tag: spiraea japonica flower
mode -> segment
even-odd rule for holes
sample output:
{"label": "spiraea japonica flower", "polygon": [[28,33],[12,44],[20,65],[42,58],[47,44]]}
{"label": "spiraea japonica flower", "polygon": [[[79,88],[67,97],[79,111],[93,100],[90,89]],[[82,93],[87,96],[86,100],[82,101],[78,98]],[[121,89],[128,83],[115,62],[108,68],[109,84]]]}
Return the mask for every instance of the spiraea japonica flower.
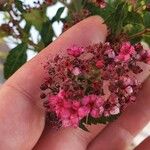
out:
{"label": "spiraea japonica flower", "polygon": [[101,9],[102,7],[102,9],[106,7],[107,5],[105,0],[92,0],[93,2],[97,4]]}
{"label": "spiraea japonica flower", "polygon": [[[96,44],[85,47],[73,46],[67,49],[67,55],[65,56],[57,55],[53,60],[49,60],[45,68],[48,75],[49,76],[45,78],[45,82],[41,86],[42,93],[40,98],[45,99],[44,105],[48,114],[54,114],[53,123],[54,121],[56,126],[69,127],[67,126],[78,127],[83,127],[84,124],[101,123],[102,118],[105,123],[113,118],[117,118],[126,108],[130,104],[135,102],[137,94],[141,86],[140,82],[136,79],[135,74],[141,73],[143,70],[139,67],[139,62],[150,63],[150,55],[149,50],[144,49],[141,44],[137,44],[133,45],[128,41],[117,44],[117,46],[108,42]],[[131,71],[133,75],[131,77]]]}

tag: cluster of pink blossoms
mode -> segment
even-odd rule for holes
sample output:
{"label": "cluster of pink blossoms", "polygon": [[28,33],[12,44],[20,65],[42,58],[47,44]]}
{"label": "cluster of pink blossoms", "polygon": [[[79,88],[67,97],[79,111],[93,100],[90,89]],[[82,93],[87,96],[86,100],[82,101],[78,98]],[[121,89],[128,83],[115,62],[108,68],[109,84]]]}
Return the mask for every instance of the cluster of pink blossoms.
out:
{"label": "cluster of pink blossoms", "polygon": [[41,98],[45,100],[44,105],[48,113],[54,113],[55,118],[51,119],[53,120],[63,127],[73,126],[74,127],[78,127],[81,123],[88,124],[88,119],[91,118],[96,122],[99,123],[99,121],[102,117],[106,119],[114,116],[118,116],[125,110],[128,105],[136,101],[136,96],[141,86],[135,76],[131,76],[130,73],[137,74],[141,73],[144,70],[139,66],[139,62],[150,64],[150,51],[143,48],[141,44],[130,45],[130,42],[118,43],[116,45],[112,45],[107,42],[103,44],[99,43],[100,44],[91,45],[85,48],[76,46],[67,49],[68,55],[64,56],[57,55],[54,59],[48,62],[45,68],[48,74],[48,77],[46,77],[45,81],[41,86],[41,90],[45,91],[41,94]]}
{"label": "cluster of pink blossoms", "polygon": [[104,0],[91,0],[94,2],[101,8],[105,8],[107,5],[106,1]]}
{"label": "cluster of pink blossoms", "polygon": [[76,127],[80,126],[79,125],[80,120],[89,115],[90,115],[94,118],[97,118],[103,114],[104,110],[103,106],[104,102],[104,101],[102,98],[95,95],[84,96],[81,101],[73,100],[69,100],[65,98],[65,93],[64,91],[60,91],[57,95],[53,96],[49,96],[49,103],[52,108],[52,110],[56,112],[56,116],[57,114],[58,118],[60,118],[62,122],[62,126],[65,127],[71,126]]}
{"label": "cluster of pink blossoms", "polygon": [[128,42],[127,42],[123,44],[120,50],[120,52],[118,56],[117,55],[116,60],[121,61],[125,61],[125,62],[129,60],[130,59],[132,55],[136,54],[136,52],[134,46],[133,46]]}

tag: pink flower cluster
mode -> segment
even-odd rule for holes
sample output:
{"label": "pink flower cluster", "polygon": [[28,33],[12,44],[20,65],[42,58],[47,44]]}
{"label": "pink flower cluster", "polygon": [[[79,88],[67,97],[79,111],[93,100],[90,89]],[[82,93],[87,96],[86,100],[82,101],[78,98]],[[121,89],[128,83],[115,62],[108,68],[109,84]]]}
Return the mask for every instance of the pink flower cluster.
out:
{"label": "pink flower cluster", "polygon": [[115,61],[121,61],[126,62],[130,61],[134,58],[140,61],[144,61],[145,63],[150,64],[150,50],[147,50],[143,49],[143,48],[139,43],[134,46],[130,44],[132,43],[129,42],[124,42],[121,47],[118,55],[115,59],[117,60]]}
{"label": "pink flower cluster", "polygon": [[74,46],[72,47],[67,49],[68,54],[75,57],[79,57],[84,51],[84,48],[82,47],[78,47]]}
{"label": "pink flower cluster", "polygon": [[95,122],[99,123],[99,119],[103,118],[107,119],[113,116],[117,116],[123,112],[129,104],[135,102],[136,96],[140,88],[140,84],[136,78],[130,75],[131,71],[134,74],[138,74],[143,71],[139,64],[140,62],[150,64],[150,50],[145,50],[140,43],[133,45],[129,42],[117,43],[116,45],[106,42],[88,46],[86,48],[75,46],[67,49],[68,55],[62,57],[62,56],[57,55],[54,59],[49,61],[46,68],[48,74],[48,78],[46,78],[44,83],[41,86],[41,90],[44,91],[41,95],[41,98],[47,100],[43,103],[48,113],[53,112],[56,117],[54,120],[59,121],[63,127],[73,126],[74,127],[78,127],[80,123],[89,124],[85,120],[92,118]]}
{"label": "pink flower cluster", "polygon": [[150,64],[150,50],[143,50],[141,53],[141,55],[139,57],[140,60],[146,62],[144,63]]}
{"label": "pink flower cluster", "polygon": [[102,115],[104,111],[104,106],[103,108],[104,101],[102,98],[95,95],[91,95],[83,97],[84,98],[80,101],[74,100],[74,101],[66,99],[65,96],[65,92],[61,90],[57,95],[53,96],[50,95],[49,98],[49,103],[51,110],[55,112],[57,116],[62,122],[62,126],[65,127],[71,126],[76,127],[80,126],[79,125],[79,122],[85,117],[90,115],[94,118],[98,118]]}
{"label": "pink flower cluster", "polygon": [[96,4],[101,8],[105,8],[107,5],[105,1],[106,0],[96,0]]}
{"label": "pink flower cluster", "polygon": [[117,60],[121,61],[125,61],[125,62],[129,61],[136,52],[134,46],[131,45],[130,42],[127,42],[123,43],[120,49],[120,52],[116,59]]}

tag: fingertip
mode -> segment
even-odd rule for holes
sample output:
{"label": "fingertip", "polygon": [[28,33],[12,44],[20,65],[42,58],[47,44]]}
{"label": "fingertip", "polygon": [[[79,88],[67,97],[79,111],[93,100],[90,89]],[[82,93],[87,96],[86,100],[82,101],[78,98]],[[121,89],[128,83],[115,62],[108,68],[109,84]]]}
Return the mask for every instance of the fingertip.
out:
{"label": "fingertip", "polygon": [[94,41],[96,41],[100,42],[98,41],[105,42],[107,35],[107,27],[105,23],[104,22],[103,18],[97,15],[98,16],[94,16],[87,18],[87,21],[91,22],[91,28],[93,25],[93,29],[94,27],[96,32],[97,30],[98,39]]}
{"label": "fingertip", "polygon": [[74,40],[72,41],[76,42],[76,36],[79,40],[79,43],[77,40],[77,44],[78,44],[82,45],[81,44],[86,46],[92,43],[92,44],[94,43],[105,42],[107,35],[107,27],[105,23],[104,25],[104,21],[103,18],[97,15],[98,16],[92,16],[85,19],[78,23],[74,26],[72,27],[62,34],[62,37],[60,35],[60,38],[64,37],[67,37],[68,35],[69,34],[74,33],[73,36],[74,36]]}

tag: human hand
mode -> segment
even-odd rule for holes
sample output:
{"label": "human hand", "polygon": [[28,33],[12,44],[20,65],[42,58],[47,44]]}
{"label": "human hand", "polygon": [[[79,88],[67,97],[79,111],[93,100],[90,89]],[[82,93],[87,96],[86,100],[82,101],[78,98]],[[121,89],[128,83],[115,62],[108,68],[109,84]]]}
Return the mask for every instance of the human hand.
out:
{"label": "human hand", "polygon": [[[134,136],[149,122],[150,118],[150,108],[149,110],[150,102],[150,95],[149,91],[150,85],[150,79],[147,79],[144,85],[142,90],[137,99],[137,103],[129,107],[127,111],[116,121],[106,126],[102,125],[93,125],[88,127],[90,131],[89,133],[85,132],[78,128],[77,129],[71,128],[61,129],[57,131],[45,125],[45,114],[42,105],[42,103],[39,97],[40,93],[40,86],[43,81],[44,72],[43,68],[44,67],[40,64],[45,62],[48,56],[54,57],[58,53],[63,53],[65,56],[65,49],[75,44],[83,46],[86,46],[92,43],[104,42],[106,38],[107,32],[106,26],[102,24],[103,20],[98,17],[90,17],[71,28],[55,41],[46,48],[38,55],[26,64],[20,69],[1,87],[0,92],[0,150],[32,150],[30,149],[39,150],[77,150],[75,149],[82,150],[100,150],[122,150],[126,148],[132,141]],[[144,66],[146,71],[138,77],[142,80],[142,81],[147,78],[149,74],[147,66]],[[146,146],[150,145],[150,142],[146,142]]]}

